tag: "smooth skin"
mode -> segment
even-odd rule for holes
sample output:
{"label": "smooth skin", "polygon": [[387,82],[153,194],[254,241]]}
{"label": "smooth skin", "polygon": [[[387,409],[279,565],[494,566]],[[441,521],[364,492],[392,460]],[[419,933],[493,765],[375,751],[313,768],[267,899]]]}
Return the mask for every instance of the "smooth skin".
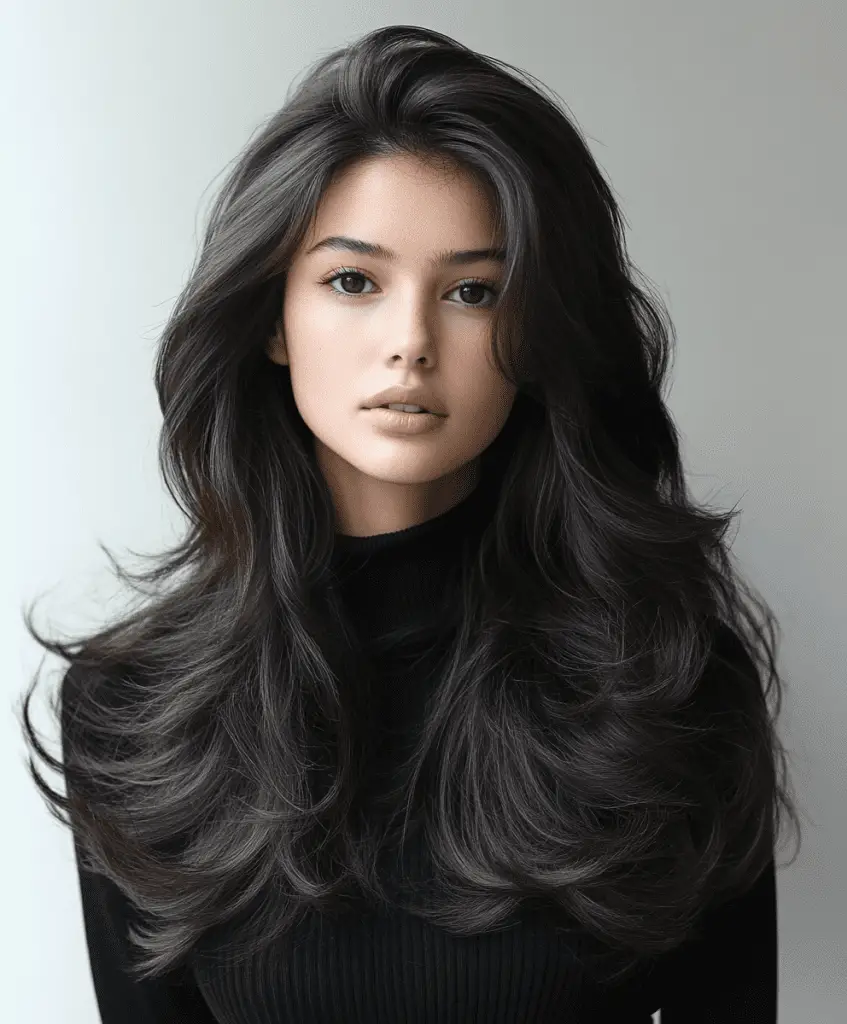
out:
{"label": "smooth skin", "polygon": [[[515,390],[494,365],[490,353],[492,312],[497,300],[503,262],[491,257],[464,264],[432,263],[442,251],[495,248],[491,205],[483,185],[470,173],[453,163],[406,155],[364,158],[340,171],[324,193],[309,231],[295,253],[287,271],[282,315],[267,352],[273,361],[290,367],[293,396],[298,410],[313,435],[316,460],[331,492],[337,519],[337,532],[351,536],[369,536],[402,530],[442,514],[465,498],[479,482],[479,456],[499,434],[514,404]],[[448,414],[435,430],[419,435],[395,435],[379,428],[379,416],[360,408],[371,395],[394,384],[406,387],[421,385],[437,396]],[[345,236],[379,244],[397,254],[393,260],[343,249],[308,251],[327,236]],[[461,286],[476,277],[485,283]]]}

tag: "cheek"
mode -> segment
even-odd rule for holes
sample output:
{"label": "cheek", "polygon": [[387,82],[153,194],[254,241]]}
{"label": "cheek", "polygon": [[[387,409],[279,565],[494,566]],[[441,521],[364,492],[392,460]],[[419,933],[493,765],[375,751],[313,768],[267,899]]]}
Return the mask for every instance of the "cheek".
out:
{"label": "cheek", "polygon": [[306,315],[301,316],[295,307],[286,318],[285,329],[286,348],[294,392],[304,401],[317,402],[324,396],[346,397],[349,403],[354,369],[352,362],[355,350],[352,345],[344,344],[344,335],[332,318],[321,311],[311,311]]}
{"label": "cheek", "polygon": [[467,382],[464,389],[467,407],[475,409],[478,415],[494,418],[501,415],[507,415],[514,401],[516,390],[510,381],[506,380],[497,368],[491,365],[487,353],[478,359],[473,367],[467,366],[459,378]]}
{"label": "cheek", "polygon": [[487,432],[492,436],[496,436],[504,426],[511,412],[516,396],[516,389],[498,373],[496,377],[492,382],[486,405],[486,420]]}
{"label": "cheek", "polygon": [[293,359],[295,354],[303,360],[304,356],[324,347],[339,332],[338,314],[332,303],[321,297],[316,295],[306,282],[293,281],[284,300],[283,318],[284,332]]}

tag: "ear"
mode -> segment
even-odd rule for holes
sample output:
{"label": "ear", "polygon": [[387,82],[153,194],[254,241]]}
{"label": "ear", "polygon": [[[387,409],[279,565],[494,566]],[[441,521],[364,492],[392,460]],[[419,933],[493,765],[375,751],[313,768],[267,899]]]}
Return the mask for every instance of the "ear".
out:
{"label": "ear", "polygon": [[278,324],[266,347],[266,353],[272,361],[281,365],[288,365],[288,356],[281,324]]}

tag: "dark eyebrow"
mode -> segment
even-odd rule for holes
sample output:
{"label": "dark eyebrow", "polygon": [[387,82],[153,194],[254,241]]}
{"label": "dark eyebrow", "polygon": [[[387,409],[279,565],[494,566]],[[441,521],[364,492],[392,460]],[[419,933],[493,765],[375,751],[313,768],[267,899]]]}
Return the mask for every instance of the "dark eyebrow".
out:
{"label": "dark eyebrow", "polygon": [[[377,243],[373,243],[345,236],[334,235],[325,238],[307,251],[306,256],[322,250],[341,250],[350,251],[396,263],[400,257],[394,251]],[[487,248],[455,251],[448,250],[436,253],[430,261],[431,266],[468,264],[488,259],[496,260],[501,262],[505,261],[505,248]]]}

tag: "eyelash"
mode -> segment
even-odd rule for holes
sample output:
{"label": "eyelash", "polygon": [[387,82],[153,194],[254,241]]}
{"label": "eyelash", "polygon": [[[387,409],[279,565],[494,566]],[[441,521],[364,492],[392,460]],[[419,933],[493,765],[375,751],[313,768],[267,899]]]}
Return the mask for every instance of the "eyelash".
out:
{"label": "eyelash", "polygon": [[[354,268],[342,267],[332,271],[329,276],[322,279],[320,284],[328,287],[333,295],[342,299],[356,299],[372,293],[360,293],[359,295],[351,293],[345,293],[332,288],[332,283],[339,278],[350,276],[361,277],[373,283],[372,279],[365,273]],[[455,291],[463,286],[480,285],[488,289],[496,299],[499,290],[490,281],[480,278],[469,278],[460,282],[450,290]],[[466,308],[471,309],[490,309],[490,305],[458,303]]]}

